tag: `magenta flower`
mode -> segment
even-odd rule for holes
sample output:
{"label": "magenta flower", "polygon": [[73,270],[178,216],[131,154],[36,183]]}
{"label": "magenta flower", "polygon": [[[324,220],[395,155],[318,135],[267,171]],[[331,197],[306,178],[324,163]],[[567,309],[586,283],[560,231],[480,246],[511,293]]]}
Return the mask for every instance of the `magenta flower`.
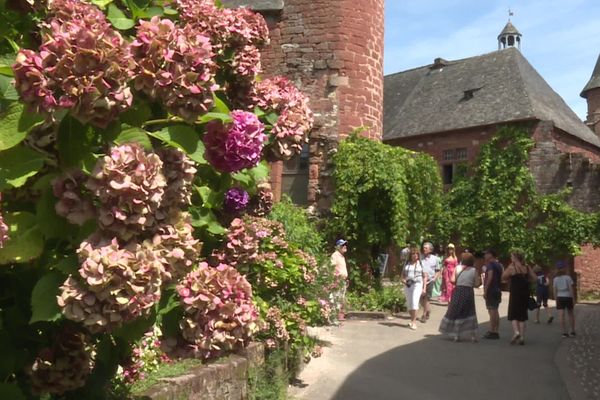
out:
{"label": "magenta flower", "polygon": [[207,133],[203,136],[203,141],[206,147],[205,154],[206,159],[210,162],[213,167],[222,172],[236,172],[246,168],[251,168],[255,166],[259,163],[264,143],[266,139],[264,132],[264,125],[260,122],[255,114],[243,111],[234,111],[230,113],[233,121],[225,124],[221,121],[217,120],[213,120],[207,124]]}
{"label": "magenta flower", "polygon": [[248,205],[250,198],[249,194],[245,190],[238,188],[231,188],[226,192],[224,200],[224,209],[229,212],[236,214],[244,210]]}

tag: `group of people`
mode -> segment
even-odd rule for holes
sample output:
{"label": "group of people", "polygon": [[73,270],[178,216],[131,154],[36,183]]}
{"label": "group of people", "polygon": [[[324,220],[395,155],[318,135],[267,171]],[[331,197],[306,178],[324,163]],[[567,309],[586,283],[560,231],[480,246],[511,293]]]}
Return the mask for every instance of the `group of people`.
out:
{"label": "group of people", "polygon": [[[483,295],[490,319],[489,330],[482,337],[486,339],[500,339],[499,326],[500,319],[498,309],[502,299],[502,283],[509,283],[508,319],[511,323],[513,332],[510,344],[525,345],[526,324],[531,301],[530,289],[535,282],[536,287],[535,322],[539,323],[540,309],[542,305],[546,310],[548,323],[552,323],[553,317],[548,306],[550,280],[540,267],[533,268],[525,262],[522,254],[517,251],[512,252],[510,265],[505,270],[497,258],[495,251],[490,249],[477,256],[469,251],[462,253],[459,260],[455,253],[455,245],[449,244],[446,249],[446,257],[441,259],[433,254],[433,245],[426,241],[422,247],[422,254],[418,247],[409,248],[402,276],[410,320],[408,327],[413,330],[417,329],[417,314],[420,308],[424,311],[419,321],[424,324],[430,317],[430,301],[436,285],[441,281],[441,290],[440,301],[448,304],[448,309],[440,324],[439,331],[448,335],[456,342],[468,337],[474,342],[478,342],[478,323],[475,304],[475,288],[483,286]],[[559,263],[552,284],[564,337],[575,337],[574,298],[574,283],[569,275],[565,264]],[[476,262],[476,257],[482,261]]]}

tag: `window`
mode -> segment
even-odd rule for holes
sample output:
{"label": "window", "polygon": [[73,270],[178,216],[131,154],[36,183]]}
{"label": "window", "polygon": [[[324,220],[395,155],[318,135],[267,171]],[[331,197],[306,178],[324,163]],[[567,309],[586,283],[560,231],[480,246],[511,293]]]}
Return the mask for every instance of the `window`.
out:
{"label": "window", "polygon": [[466,160],[467,158],[467,148],[456,148],[454,149],[444,150],[443,153],[442,157],[443,161],[455,161]]}
{"label": "window", "polygon": [[453,178],[453,164],[444,164],[442,167],[442,173],[443,183],[444,185],[448,185],[452,184]]}
{"label": "window", "polygon": [[296,205],[305,205],[308,201],[308,183],[309,159],[310,157],[308,144],[304,144],[300,155],[296,156],[289,160],[283,163],[282,182],[282,192],[288,195]]}

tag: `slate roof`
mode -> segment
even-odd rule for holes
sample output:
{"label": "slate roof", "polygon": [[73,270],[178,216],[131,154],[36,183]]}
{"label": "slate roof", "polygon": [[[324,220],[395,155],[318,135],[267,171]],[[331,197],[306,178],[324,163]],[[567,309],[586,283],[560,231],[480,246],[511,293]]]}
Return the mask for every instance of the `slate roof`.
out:
{"label": "slate roof", "polygon": [[509,48],[461,60],[447,61],[445,65],[430,65],[384,76],[384,126],[383,141],[485,125],[527,120],[551,120],[559,129],[600,148],[600,139],[588,128],[539,74],[516,48]]}
{"label": "slate roof", "polygon": [[521,35],[520,33],[513,24],[509,21],[507,23],[501,32],[498,36],[498,38],[499,38],[504,35],[511,35],[509,34],[517,35]]}
{"label": "slate roof", "polygon": [[586,85],[581,93],[581,97],[587,98],[587,91],[600,87],[600,56],[599,56],[591,77],[589,81]]}

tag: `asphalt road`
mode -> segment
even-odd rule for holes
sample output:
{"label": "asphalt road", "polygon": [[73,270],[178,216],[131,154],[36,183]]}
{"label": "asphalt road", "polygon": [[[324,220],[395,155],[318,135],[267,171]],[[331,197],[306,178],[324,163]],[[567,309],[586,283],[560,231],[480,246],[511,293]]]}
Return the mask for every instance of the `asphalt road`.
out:
{"label": "asphalt road", "polygon": [[[370,400],[399,399],[422,400],[484,399],[495,400],[578,400],[572,394],[581,392],[568,390],[568,384],[575,383],[576,376],[567,360],[569,347],[578,339],[563,339],[556,318],[553,324],[533,324],[532,314],[528,323],[524,346],[508,344],[512,333],[506,314],[508,294],[504,292],[501,307],[500,340],[480,339],[479,344],[466,341],[455,343],[438,334],[439,323],[446,310],[446,306],[434,305],[430,320],[413,331],[407,328],[407,313],[386,321],[347,321],[340,327],[321,328],[317,331],[320,338],[328,342],[322,357],[314,359],[305,367],[295,385],[290,388],[291,397],[298,400]],[[477,312],[481,335],[487,331],[489,319],[481,293],[478,289],[476,293]]]}

